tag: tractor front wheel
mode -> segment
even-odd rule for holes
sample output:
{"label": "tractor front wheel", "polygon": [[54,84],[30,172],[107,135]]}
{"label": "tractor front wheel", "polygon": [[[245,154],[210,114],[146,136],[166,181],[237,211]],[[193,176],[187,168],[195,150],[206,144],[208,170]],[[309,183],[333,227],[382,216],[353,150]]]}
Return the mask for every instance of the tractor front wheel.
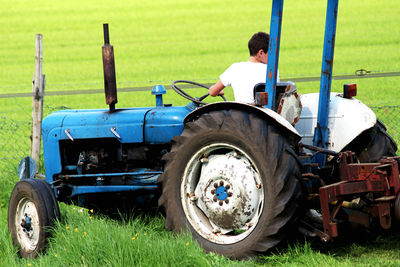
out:
{"label": "tractor front wheel", "polygon": [[46,238],[50,231],[49,227],[53,226],[55,219],[58,219],[60,215],[58,206],[54,194],[49,186],[44,180],[34,179],[25,179],[18,182],[15,186],[11,194],[8,211],[8,225],[14,246],[18,247],[20,256],[24,258],[35,258],[45,248],[46,242]]}
{"label": "tractor front wheel", "polygon": [[290,142],[278,128],[255,115],[235,110],[215,111],[201,116],[198,120],[186,124],[182,135],[174,138],[171,152],[166,155],[165,171],[160,178],[162,193],[159,203],[166,212],[166,228],[180,232],[189,229],[195,238],[206,251],[212,251],[233,258],[245,258],[268,250],[278,244],[288,232],[288,228],[296,217],[296,212],[300,204],[299,200],[302,194],[298,178],[300,174],[299,162],[291,146]]}

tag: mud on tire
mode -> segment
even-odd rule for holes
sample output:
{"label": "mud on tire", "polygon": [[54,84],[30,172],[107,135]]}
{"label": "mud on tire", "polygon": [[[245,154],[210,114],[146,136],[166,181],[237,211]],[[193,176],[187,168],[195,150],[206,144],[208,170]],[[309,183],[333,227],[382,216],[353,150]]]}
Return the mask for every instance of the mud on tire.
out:
{"label": "mud on tire", "polygon": [[291,225],[296,218],[302,195],[299,179],[300,175],[300,164],[288,138],[282,130],[255,115],[236,110],[216,111],[204,114],[195,121],[187,123],[181,135],[174,138],[171,150],[164,158],[166,162],[165,169],[159,180],[162,187],[162,194],[159,200],[159,205],[164,208],[166,216],[165,228],[179,232],[189,230],[195,238],[205,250],[219,253],[232,258],[244,258],[268,251],[284,239]]}

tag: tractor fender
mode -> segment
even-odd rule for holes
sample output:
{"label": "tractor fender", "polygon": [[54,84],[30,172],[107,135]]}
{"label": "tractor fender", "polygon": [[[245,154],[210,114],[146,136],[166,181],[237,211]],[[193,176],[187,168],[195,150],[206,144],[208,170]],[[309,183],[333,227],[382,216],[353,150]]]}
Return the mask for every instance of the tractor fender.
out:
{"label": "tractor fender", "polygon": [[260,107],[253,105],[236,102],[226,101],[224,102],[219,102],[206,105],[195,110],[190,113],[186,116],[184,120],[184,124],[198,119],[202,114],[214,111],[218,111],[222,110],[233,109],[244,111],[244,112],[257,114],[269,122],[273,123],[285,132],[292,139],[297,142],[301,140],[301,136],[298,132],[287,120],[277,113],[269,109],[262,107]]}
{"label": "tractor fender", "polygon": [[[329,131],[329,143],[327,149],[339,152],[359,135],[376,124],[377,119],[375,113],[367,106],[360,101],[354,98],[347,99],[341,94],[332,92],[330,96],[328,125]],[[313,143],[314,132],[317,125],[319,93],[313,93],[309,94],[303,94],[301,97],[301,101],[303,106],[299,120],[295,126],[295,127],[302,137],[301,142],[308,145],[312,145]]]}

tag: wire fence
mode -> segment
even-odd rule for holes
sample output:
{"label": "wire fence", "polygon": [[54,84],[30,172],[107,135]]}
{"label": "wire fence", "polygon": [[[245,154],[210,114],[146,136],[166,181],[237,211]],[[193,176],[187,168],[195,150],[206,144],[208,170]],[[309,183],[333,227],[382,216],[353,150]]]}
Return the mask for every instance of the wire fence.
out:
{"label": "wire fence", "polygon": [[6,116],[4,114],[0,114],[0,172],[4,177],[4,174],[12,174],[17,175],[17,170],[18,162],[24,157],[29,155],[30,151],[30,146],[31,122],[27,121],[17,121],[10,119]]}
{"label": "wire fence", "polygon": [[375,113],[378,119],[382,121],[385,125],[390,136],[395,140],[398,145],[400,145],[400,105],[387,105],[377,106],[373,105],[375,106],[370,106],[370,107]]}
{"label": "wire fence", "polygon": [[[21,107],[16,111],[24,114],[23,119],[19,120],[15,120],[12,115],[16,112],[0,112],[0,179],[9,179],[10,175],[17,179],[17,168],[19,163],[22,158],[28,156],[30,152],[31,132],[32,124],[30,120],[31,113],[29,105],[25,107]],[[386,126],[388,132],[399,145],[400,143],[400,105],[382,105],[378,106],[370,106],[377,116]],[[44,106],[44,114],[48,114],[56,110],[64,109],[62,107],[58,107]],[[42,162],[38,169],[43,172],[44,172],[43,164]],[[43,158],[41,153],[41,161],[43,162]]]}
{"label": "wire fence", "polygon": [[[64,84],[54,83],[46,85],[47,89],[45,94],[49,96],[60,95],[94,94],[100,93],[104,93],[103,83],[72,83]],[[332,76],[332,80],[349,80],[369,78],[400,77],[400,71],[396,70],[376,71],[363,69],[359,69],[352,73],[336,74]],[[165,88],[169,88],[173,80],[156,80],[152,81],[132,81],[118,82],[118,92],[146,91],[155,84],[162,84]],[[281,81],[289,81],[297,83],[300,82],[313,82],[320,81],[320,76],[308,75],[303,74],[303,75],[288,77],[281,77]],[[7,98],[30,97],[32,93],[30,92],[25,92],[23,93],[0,93],[0,98]],[[190,80],[199,82],[209,87],[215,83],[215,77],[205,78],[192,77]],[[16,85],[12,86],[1,86],[0,91],[10,91],[10,89],[18,89],[25,88],[26,85]],[[182,85],[187,88],[190,86]]]}

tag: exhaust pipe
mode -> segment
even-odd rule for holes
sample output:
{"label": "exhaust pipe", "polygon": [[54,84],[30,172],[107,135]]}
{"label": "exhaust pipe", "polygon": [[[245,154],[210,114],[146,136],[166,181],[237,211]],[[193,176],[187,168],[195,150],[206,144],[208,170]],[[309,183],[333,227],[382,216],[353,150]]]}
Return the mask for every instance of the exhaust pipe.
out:
{"label": "exhaust pipe", "polygon": [[103,24],[104,38],[104,46],[102,46],[103,67],[104,77],[104,83],[106,103],[109,107],[109,112],[115,112],[115,105],[117,102],[117,94],[116,81],[115,68],[114,57],[113,46],[109,42],[109,33],[108,24]]}

